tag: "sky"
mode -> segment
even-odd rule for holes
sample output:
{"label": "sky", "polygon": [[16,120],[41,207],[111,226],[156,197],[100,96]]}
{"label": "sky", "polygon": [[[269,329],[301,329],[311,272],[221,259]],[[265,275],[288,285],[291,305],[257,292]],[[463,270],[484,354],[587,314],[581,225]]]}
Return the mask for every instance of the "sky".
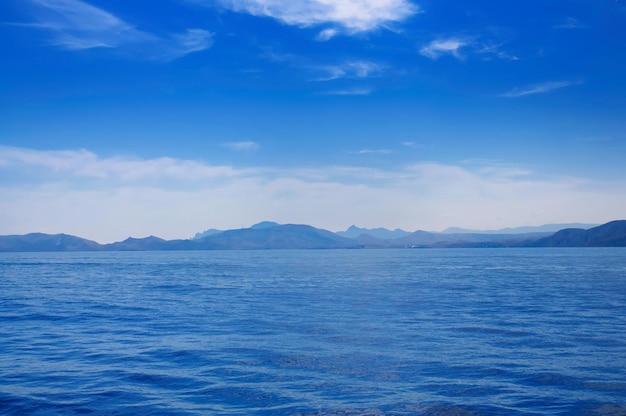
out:
{"label": "sky", "polygon": [[482,230],[551,223],[601,223],[626,217],[626,1],[620,0],[300,0],[2,0],[0,10],[0,235],[36,232],[72,234],[104,243],[135,237],[189,238],[202,230],[242,228],[264,220],[312,225],[335,232],[351,225],[436,231],[455,226]]}

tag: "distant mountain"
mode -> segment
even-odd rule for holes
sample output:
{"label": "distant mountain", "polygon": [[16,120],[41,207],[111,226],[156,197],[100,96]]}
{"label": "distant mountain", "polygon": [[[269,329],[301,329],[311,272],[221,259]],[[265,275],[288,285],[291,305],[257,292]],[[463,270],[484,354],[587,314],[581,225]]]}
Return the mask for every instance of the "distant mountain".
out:
{"label": "distant mountain", "polygon": [[152,236],[148,237],[139,239],[130,237],[122,242],[117,242],[110,244],[105,245],[104,248],[108,250],[117,251],[125,251],[148,250],[161,250],[165,248],[168,243],[166,240],[157,237]]}
{"label": "distant mountain", "polygon": [[450,241],[454,240],[454,236],[450,236],[438,233],[434,233],[420,230],[418,230],[406,236],[395,240],[393,242],[396,246],[401,247],[427,247],[438,242],[446,241]]}
{"label": "distant mountain", "polygon": [[54,234],[54,235],[39,233],[30,233],[32,234],[20,235],[0,236],[0,251],[5,252],[48,252],[71,251],[92,251],[101,249],[101,245],[96,242],[89,240],[65,234]]}
{"label": "distant mountain", "polygon": [[278,223],[270,221],[264,221],[260,222],[251,226],[250,228],[253,229],[261,229],[274,227],[280,225]]}
{"label": "distant mountain", "polygon": [[314,249],[323,248],[359,248],[357,241],[339,236],[329,231],[315,228],[308,225],[296,225],[292,224],[271,226],[266,225],[260,227],[226,231],[222,233],[206,237],[198,242],[202,244],[209,244],[222,249],[275,249],[310,248]]}
{"label": "distant mountain", "polygon": [[[206,237],[222,233],[225,230],[213,229],[209,229],[202,232],[196,233],[192,239],[197,240],[202,239]],[[269,221],[262,221],[262,222],[255,224],[249,228],[254,229],[258,229],[267,228],[279,225],[278,223]]]}
{"label": "distant mountain", "polygon": [[166,240],[153,236],[143,238],[129,238],[123,241],[105,245],[101,248],[108,251],[152,251],[175,250],[190,250],[197,249],[197,245],[195,244],[195,240]]}
{"label": "distant mountain", "polygon": [[[223,231],[210,234],[204,237],[185,240],[166,240],[152,236],[144,238],[129,238],[120,242],[102,245],[90,240],[64,234],[53,235],[38,233],[19,235],[0,236],[0,252],[121,251],[177,250],[199,250],[292,249],[378,248],[395,248],[418,247],[428,248],[483,247],[626,247],[626,219],[612,222],[586,230],[579,228],[567,228],[554,233],[542,233],[538,232],[514,234],[458,233],[449,234],[417,231],[399,238],[380,238],[363,232],[354,238],[350,238],[325,230],[306,225],[288,224],[282,225],[271,222],[262,222],[249,228]],[[363,231],[357,227],[351,227],[346,231]]]}
{"label": "distant mountain", "polygon": [[547,224],[539,226],[526,226],[510,228],[505,228],[497,230],[472,230],[456,227],[447,228],[441,232],[445,234],[519,234],[528,233],[553,233],[566,228],[574,228],[587,229],[598,226],[599,224],[568,223],[567,223],[563,224]]}
{"label": "distant mountain", "polygon": [[336,232],[337,235],[348,238],[356,238],[362,235],[365,235],[385,240],[389,240],[401,238],[411,234],[412,233],[399,229],[391,230],[384,228],[373,228],[375,229],[360,228],[352,224],[347,230],[343,231]]}
{"label": "distant mountain", "polygon": [[465,233],[452,234],[434,233],[423,231],[416,231],[410,235],[400,239],[394,240],[397,246],[416,247],[486,247],[490,246],[497,247],[510,244],[521,241],[534,240],[550,235],[552,233],[534,233],[512,234],[493,234]]}
{"label": "distant mountain", "polygon": [[551,236],[543,238],[529,244],[530,246],[539,247],[626,247],[626,220],[619,220],[607,223],[603,225],[592,228],[588,230],[572,228],[559,231]]}
{"label": "distant mountain", "polygon": [[392,248],[395,240],[377,238],[367,234],[362,234],[357,237],[352,239],[354,241],[358,243],[358,245],[364,248]]}
{"label": "distant mountain", "polygon": [[202,232],[196,233],[192,239],[193,240],[201,239],[205,237],[223,232],[223,230],[213,229],[209,229]]}

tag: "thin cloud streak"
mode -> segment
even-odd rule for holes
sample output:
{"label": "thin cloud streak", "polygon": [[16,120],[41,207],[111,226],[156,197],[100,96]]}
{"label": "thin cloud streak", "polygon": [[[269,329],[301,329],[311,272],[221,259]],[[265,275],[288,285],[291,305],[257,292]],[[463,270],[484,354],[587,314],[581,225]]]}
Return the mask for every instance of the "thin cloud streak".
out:
{"label": "thin cloud streak", "polygon": [[70,51],[76,51],[103,48],[120,51],[121,54],[135,58],[154,59],[168,61],[174,60],[193,52],[197,52],[211,48],[213,41],[213,33],[202,29],[189,29],[181,34],[172,34],[162,37],[140,30],[111,13],[80,0],[26,0],[34,5],[34,16],[36,23],[18,24],[21,26],[48,32],[50,36],[50,44],[59,48]]}
{"label": "thin cloud streak", "polygon": [[52,35],[51,44],[67,50],[78,50],[96,48],[114,48],[126,43],[143,42],[153,40],[152,36],[139,30],[110,13],[79,0],[26,0],[38,6],[35,12],[38,22],[31,27],[49,31]]}
{"label": "thin cloud streak", "polygon": [[572,17],[567,17],[560,23],[554,26],[554,28],[559,29],[576,29],[585,28],[586,26],[578,21],[578,20]]}
{"label": "thin cloud streak", "polygon": [[482,54],[486,60],[496,58],[504,60],[517,61],[520,59],[516,56],[502,50],[501,47],[504,45],[501,43],[499,44],[483,44],[474,51],[478,54]]}
{"label": "thin cloud streak", "polygon": [[260,146],[258,143],[252,141],[243,141],[239,142],[228,142],[223,144],[223,146],[233,151],[246,152],[259,150]]}
{"label": "thin cloud streak", "polygon": [[325,63],[311,62],[311,60],[303,56],[281,53],[276,51],[271,48],[265,48],[262,55],[266,59],[274,62],[284,64],[307,73],[311,78],[310,80],[316,82],[324,82],[342,79],[361,79],[384,76],[388,66],[382,63],[361,59],[348,60],[330,63]]}
{"label": "thin cloud streak", "polygon": [[387,149],[363,149],[356,152],[359,154],[390,154],[394,153],[393,150]]}
{"label": "thin cloud streak", "polygon": [[375,89],[365,87],[367,88],[355,88],[327,91],[320,94],[322,95],[326,95],[347,96],[366,96],[371,94]]}
{"label": "thin cloud streak", "polygon": [[352,61],[347,61],[340,64],[314,67],[311,69],[316,69],[325,72],[325,75],[316,79],[316,81],[330,81],[343,78],[367,78],[380,75],[382,74],[385,68],[383,65],[371,61],[359,60],[354,60]]}
{"label": "thin cloud streak", "polygon": [[30,171],[38,169],[53,181],[61,177],[69,180],[73,178],[102,179],[119,183],[147,181],[151,182],[162,179],[175,180],[200,180],[229,178],[241,174],[245,174],[245,170],[236,171],[230,166],[211,166],[194,160],[183,160],[166,157],[151,159],[134,159],[121,157],[107,158],[102,158],[93,153],[86,150],[41,151],[29,149],[0,146],[0,169],[14,169]]}
{"label": "thin cloud streak", "polygon": [[475,54],[481,56],[485,60],[496,59],[516,61],[520,58],[501,49],[505,43],[497,43],[487,40],[479,40],[476,36],[472,37],[468,36],[453,36],[449,37],[443,37],[433,40],[418,50],[420,54],[433,60],[437,60],[448,55],[453,57],[463,62],[469,54]]}
{"label": "thin cloud streak", "polygon": [[501,97],[512,98],[517,98],[529,95],[542,94],[551,92],[560,89],[568,87],[582,84],[582,81],[548,81],[550,82],[545,82],[531,85],[519,88],[515,88],[506,93],[502,94]]}
{"label": "thin cloud streak", "polygon": [[170,49],[170,57],[181,57],[191,53],[203,51],[212,47],[214,35],[209,31],[201,29],[187,29],[186,33],[172,35],[173,45]]}

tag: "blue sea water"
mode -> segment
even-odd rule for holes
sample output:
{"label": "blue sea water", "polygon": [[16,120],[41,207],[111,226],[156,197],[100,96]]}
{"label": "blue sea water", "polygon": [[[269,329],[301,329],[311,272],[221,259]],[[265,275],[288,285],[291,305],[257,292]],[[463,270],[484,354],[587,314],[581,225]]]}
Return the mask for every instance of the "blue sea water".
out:
{"label": "blue sea water", "polygon": [[328,250],[64,253],[0,253],[0,415],[592,415],[626,415],[626,249],[407,249],[403,250]]}

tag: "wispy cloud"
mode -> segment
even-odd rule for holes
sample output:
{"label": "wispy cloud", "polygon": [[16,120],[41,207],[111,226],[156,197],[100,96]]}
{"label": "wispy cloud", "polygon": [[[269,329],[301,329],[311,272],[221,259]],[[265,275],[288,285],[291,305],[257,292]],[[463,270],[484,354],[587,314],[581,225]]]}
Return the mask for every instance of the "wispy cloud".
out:
{"label": "wispy cloud", "polygon": [[312,62],[310,58],[300,55],[289,53],[283,53],[272,48],[264,48],[262,54],[264,58],[273,62],[284,64],[288,65],[312,76],[312,81],[329,81],[346,78],[360,79],[378,76],[382,76],[389,67],[383,63],[362,59],[349,59],[341,61],[329,63]]}
{"label": "wispy cloud", "polygon": [[[234,11],[247,13],[252,15],[270,17],[289,25],[308,27],[320,25],[334,25],[333,30],[340,30],[349,34],[374,30],[403,21],[415,14],[420,12],[420,8],[408,0],[311,0],[305,1],[283,0],[219,0],[224,7]],[[331,32],[327,29],[322,38],[335,35],[339,32]],[[206,0],[196,0],[197,2],[209,5],[213,3]]]}
{"label": "wispy cloud", "polygon": [[394,153],[393,150],[387,149],[362,149],[357,152],[359,154],[390,154]]}
{"label": "wispy cloud", "polygon": [[196,161],[175,159],[166,157],[151,159],[134,159],[126,157],[102,158],[93,153],[85,150],[41,151],[23,148],[5,147],[0,146],[0,168],[29,167],[31,175],[36,175],[36,168],[46,173],[52,181],[60,177],[87,178],[126,182],[147,181],[158,181],[162,179],[193,180],[219,179],[233,176],[238,174],[229,166],[212,166]]}
{"label": "wispy cloud", "polygon": [[333,28],[329,28],[321,31],[316,38],[316,40],[321,41],[327,41],[331,39],[339,34],[338,30]]}
{"label": "wispy cloud", "polygon": [[316,92],[317,95],[342,95],[344,96],[369,95],[377,89],[369,85],[345,86],[345,82],[340,88],[335,86],[328,88],[325,84],[340,80],[363,81],[370,78],[384,77],[391,68],[385,63],[362,59],[352,59],[329,63],[312,62],[309,57],[286,53],[282,53],[272,48],[263,48],[263,57],[273,62],[289,66],[295,69],[300,73],[307,77],[308,81],[313,82],[320,83],[324,89]]}
{"label": "wispy cloud", "polygon": [[511,98],[516,98],[531,95],[547,93],[560,89],[568,87],[582,84],[582,81],[579,80],[575,81],[551,81],[533,84],[527,86],[521,87],[517,87],[501,95],[502,97]]}
{"label": "wispy cloud", "polygon": [[523,166],[508,166],[502,163],[452,164],[421,162],[389,169],[380,169],[364,166],[320,166],[313,168],[236,168],[229,166],[214,166],[205,162],[167,157],[148,159],[121,157],[102,157],[86,150],[48,151],[0,146],[0,234],[22,233],[34,231],[71,233],[103,242],[153,234],[166,238],[186,238],[205,228],[235,228],[270,218],[283,222],[306,223],[329,229],[343,229],[354,223],[370,227],[438,230],[454,225],[469,228],[501,228],[507,226],[556,222],[599,222],[620,217],[626,202],[626,187],[623,182],[599,183],[573,177],[540,177]]}
{"label": "wispy cloud", "polygon": [[464,166],[469,167],[485,176],[504,178],[511,179],[515,177],[528,176],[532,175],[533,171],[530,169],[519,165],[507,163],[501,160],[495,159],[486,159],[475,158],[471,159],[467,159],[460,162]]}
{"label": "wispy cloud", "polygon": [[73,51],[101,48],[107,48],[126,52],[127,56],[140,57],[151,59],[173,60],[194,52],[202,51],[211,47],[213,40],[212,33],[202,29],[190,29],[181,34],[170,34],[163,37],[139,30],[133,25],[121,19],[107,11],[80,0],[23,0],[30,2],[33,6],[33,15],[35,22],[20,25],[48,32],[50,36],[49,40],[50,44],[62,49]]}
{"label": "wispy cloud", "polygon": [[315,80],[319,81],[329,81],[342,78],[366,78],[382,74],[385,68],[383,65],[371,61],[361,60],[355,60],[351,61],[347,61],[340,64],[331,65],[314,66],[310,68],[326,73]]}
{"label": "wispy cloud", "polygon": [[442,37],[434,40],[422,47],[419,51],[420,54],[433,60],[436,60],[444,56],[451,56],[459,60],[465,60],[469,54],[481,55],[483,59],[487,60],[496,58],[506,60],[518,60],[518,57],[503,50],[504,43],[498,43],[485,39],[481,39],[477,36],[453,36],[449,37]]}
{"label": "wispy cloud", "polygon": [[420,54],[434,60],[438,59],[442,56],[446,55],[450,55],[458,59],[465,59],[460,50],[470,45],[470,40],[459,38],[449,38],[447,39],[439,39],[431,41],[430,43],[420,49]]}
{"label": "wispy cloud", "polygon": [[575,29],[583,28],[587,27],[578,20],[578,19],[571,17],[566,17],[564,20],[554,26],[554,28],[559,29]]}
{"label": "wispy cloud", "polygon": [[357,87],[353,88],[344,89],[336,90],[326,91],[320,94],[324,95],[328,95],[349,96],[363,96],[370,95],[375,89],[368,87]]}
{"label": "wispy cloud", "polygon": [[475,53],[483,55],[485,60],[495,58],[505,60],[517,61],[519,58],[518,56],[511,54],[503,50],[502,49],[503,43],[498,44],[488,43],[486,44],[481,44],[475,49]]}
{"label": "wispy cloud", "polygon": [[51,35],[50,43],[63,49],[72,50],[78,50],[96,48],[114,48],[124,44],[151,41],[155,38],[151,34],[142,32],[114,15],[106,11],[79,0],[26,0],[35,6],[34,11],[36,23],[30,24],[31,27],[49,31]]}
{"label": "wispy cloud", "polygon": [[199,29],[187,29],[186,33],[171,35],[177,50],[180,55],[186,55],[190,53],[203,51],[211,47],[213,43],[213,34],[207,30]]}
{"label": "wispy cloud", "polygon": [[229,149],[236,151],[245,152],[254,151],[258,150],[261,146],[257,143],[252,141],[242,141],[238,142],[228,142],[223,144],[223,146]]}

